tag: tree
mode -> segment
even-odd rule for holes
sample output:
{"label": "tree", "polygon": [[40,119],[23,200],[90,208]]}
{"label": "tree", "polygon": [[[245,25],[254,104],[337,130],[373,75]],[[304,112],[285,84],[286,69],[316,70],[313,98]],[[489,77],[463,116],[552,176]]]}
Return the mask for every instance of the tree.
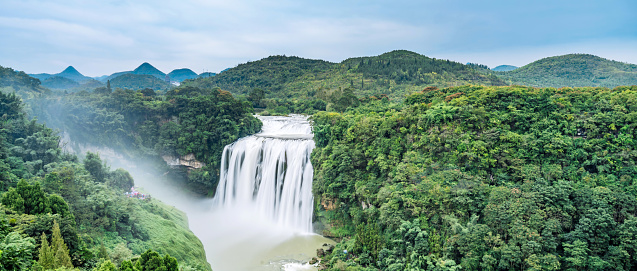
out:
{"label": "tree", "polygon": [[72,215],[69,209],[69,207],[66,201],[60,196],[56,194],[53,194],[48,197],[48,210],[50,210],[52,214],[59,214],[63,217],[72,217]]}
{"label": "tree", "polygon": [[109,186],[127,191],[132,187],[134,186],[134,180],[133,178],[128,171],[127,171],[123,169],[119,168],[117,169],[111,173],[109,178],[107,181],[107,185],[110,185]]}
{"label": "tree", "polygon": [[98,153],[87,152],[87,154],[84,160],[84,166],[87,171],[99,182],[104,182],[105,178],[104,166],[103,165]]}
{"label": "tree", "polygon": [[163,258],[156,252],[150,249],[143,253],[137,263],[139,263],[140,267],[144,270],[157,270],[174,271],[178,271],[178,264],[176,259],[167,254]]}
{"label": "tree", "polygon": [[22,197],[17,191],[15,188],[11,187],[8,191],[4,193],[1,201],[3,205],[4,205],[10,208],[19,213],[24,213],[25,209],[24,205],[24,201]]}
{"label": "tree", "polygon": [[125,243],[120,243],[115,246],[115,247],[110,255],[111,259],[112,260],[114,264],[123,266],[123,263],[129,260],[133,257],[133,254],[131,250],[127,247]]}
{"label": "tree", "polygon": [[41,188],[39,183],[37,182],[33,185],[29,185],[25,180],[21,180],[17,185],[17,190],[20,194],[24,200],[24,212],[27,214],[41,214],[47,212],[47,200],[46,196],[44,192]]}
{"label": "tree", "polygon": [[98,257],[101,259],[109,259],[109,254],[103,242],[100,242],[100,249],[99,247]]}
{"label": "tree", "polygon": [[62,237],[60,229],[57,221],[54,221],[53,229],[52,232],[51,251],[55,253],[55,267],[57,268],[62,267],[73,268],[69,254],[69,250]]}
{"label": "tree", "polygon": [[55,264],[55,256],[53,251],[52,251],[47,239],[46,235],[43,231],[41,238],[41,245],[39,251],[39,255],[38,262],[43,269],[45,270],[49,269],[53,269]]}
{"label": "tree", "polygon": [[131,261],[129,260],[127,260],[122,262],[120,267],[120,271],[133,271],[135,270]]}
{"label": "tree", "polygon": [[263,98],[265,98],[265,93],[262,89],[258,88],[255,88],[251,90],[248,95],[248,100],[252,103],[254,107],[262,107],[261,103]]}
{"label": "tree", "polygon": [[35,241],[30,237],[24,237],[15,231],[8,234],[0,243],[0,266],[2,270],[27,270],[31,265],[33,255],[32,254],[35,249]]}
{"label": "tree", "polygon": [[117,271],[117,267],[109,260],[107,260],[103,262],[102,263],[98,269],[96,270],[99,271]]}

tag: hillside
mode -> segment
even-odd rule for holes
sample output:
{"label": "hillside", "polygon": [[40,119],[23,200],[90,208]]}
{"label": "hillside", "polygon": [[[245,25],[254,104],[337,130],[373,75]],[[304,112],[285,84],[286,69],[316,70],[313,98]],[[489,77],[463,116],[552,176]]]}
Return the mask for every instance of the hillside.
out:
{"label": "hillside", "polygon": [[189,69],[185,68],[181,69],[176,69],[170,72],[168,75],[171,81],[181,82],[188,79],[193,79],[199,77],[196,73]]}
{"label": "hillside", "polygon": [[274,96],[285,96],[284,93],[298,91],[288,89],[287,85],[304,75],[324,72],[332,68],[336,65],[327,61],[306,59],[297,57],[277,56],[271,56],[260,60],[239,65],[214,76],[194,79],[185,84],[190,85],[211,88],[217,87],[235,94],[246,94],[251,90],[255,88],[261,88],[269,92]]}
{"label": "hillside", "polygon": [[297,57],[273,56],[256,61],[243,64],[223,72],[213,77],[196,79],[185,82],[190,85],[206,87],[218,87],[236,94],[246,94],[254,88],[264,89],[266,98],[292,98],[297,99],[308,98],[312,99],[317,98],[323,93],[329,93],[339,89],[351,88],[359,96],[368,96],[385,94],[392,98],[402,99],[405,94],[421,90],[427,86],[435,86],[442,87],[467,84],[502,85],[506,84],[496,76],[481,72],[460,63],[444,60],[433,59],[413,52],[405,51],[393,51],[379,56],[351,58],[337,64],[321,60],[304,59]]}
{"label": "hillside", "polygon": [[111,80],[117,77],[125,74],[129,74],[133,72],[131,71],[124,71],[122,72],[117,72],[112,74],[108,76],[103,76],[99,77],[98,81],[105,83],[109,80]]}
{"label": "hillside", "polygon": [[[29,75],[42,81],[44,86],[44,80],[46,80],[55,77],[59,77],[68,79],[76,82],[80,84],[94,79],[83,75],[72,66],[68,66],[66,69],[59,73],[55,74],[49,74],[45,73],[37,74],[29,74]],[[58,87],[55,88],[61,88],[58,86],[70,85],[67,80],[53,79],[50,84]]]}
{"label": "hillside", "polygon": [[637,85],[637,65],[624,63],[606,59],[597,56],[586,54],[569,54],[565,55],[545,58],[534,62],[509,72],[498,73],[501,77],[512,83],[541,87],[583,87],[587,86],[598,87],[607,87],[611,88],[623,85]]}
{"label": "hillside", "polygon": [[47,93],[51,91],[41,86],[41,81],[38,79],[32,77],[21,71],[16,71],[11,68],[7,68],[0,66],[0,92],[8,93],[15,92],[24,98],[27,98],[41,95],[43,93]]}
{"label": "hillside", "polygon": [[518,68],[517,66],[507,65],[500,65],[492,69],[494,71],[502,71],[502,72],[506,71],[510,71],[514,70]]}
{"label": "hillside", "polygon": [[148,88],[155,90],[163,90],[167,89],[171,87],[171,85],[163,80],[161,80],[156,77],[151,75],[135,74],[123,74],[110,80],[111,88],[119,88],[137,90]]}
{"label": "hillside", "polygon": [[73,80],[63,77],[58,76],[54,76],[46,79],[42,81],[42,86],[44,86],[51,89],[69,89],[79,87],[79,83]]}
{"label": "hillside", "polygon": [[637,122],[637,87],[597,88],[537,88],[517,86],[495,87],[468,85],[437,90],[431,89],[409,95],[402,104],[384,100],[370,102],[342,113],[320,112],[312,117],[316,147],[313,152],[315,216],[327,226],[323,233],[341,240],[320,263],[328,266],[320,270],[633,270],[637,263],[637,258],[628,256],[637,254],[637,182]]}
{"label": "hillside", "polygon": [[143,75],[151,75],[161,80],[165,80],[165,78],[166,74],[162,72],[150,64],[146,62],[145,62],[139,66],[131,72],[132,74]]}
{"label": "hillside", "polygon": [[[129,172],[122,169],[111,170],[97,154],[87,153],[83,159],[62,150],[57,132],[27,117],[21,98],[14,94],[0,93],[0,115],[2,119],[0,134],[0,223],[0,247],[2,251],[0,258],[0,270],[96,270],[103,261],[113,261],[118,265],[146,253],[150,249],[175,257],[174,262],[186,270],[210,270],[202,244],[188,228],[185,214],[150,197],[131,197],[125,194],[135,183]],[[46,257],[43,247],[48,246],[49,238],[55,260]],[[172,259],[167,255],[163,259]]]}

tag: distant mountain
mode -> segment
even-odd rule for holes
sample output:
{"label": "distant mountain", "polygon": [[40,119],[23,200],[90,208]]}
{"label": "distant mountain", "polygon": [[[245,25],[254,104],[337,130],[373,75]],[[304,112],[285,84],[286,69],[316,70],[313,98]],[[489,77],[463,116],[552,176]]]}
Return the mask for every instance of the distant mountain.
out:
{"label": "distant mountain", "polygon": [[94,79],[101,82],[104,81],[102,82],[106,82],[106,78],[110,77],[108,76],[110,75],[104,75],[97,77],[93,77],[93,79]]}
{"label": "distant mountain", "polygon": [[111,80],[119,76],[126,74],[129,74],[133,72],[131,71],[124,71],[122,72],[117,72],[110,75],[106,77],[101,77],[102,79],[98,81],[105,83],[109,80]]}
{"label": "distant mountain", "polygon": [[[55,74],[48,74],[44,73],[38,74],[31,74],[29,75],[42,81],[44,86],[44,80],[46,80],[55,77],[60,77],[72,80],[79,84],[89,81],[94,79],[83,75],[72,66],[68,66],[66,69],[59,73]],[[65,84],[59,79],[52,79],[51,83],[57,86],[61,86]]]}
{"label": "distant mountain", "polygon": [[27,74],[32,77],[41,80],[39,81],[43,81],[54,76],[53,74],[42,73],[38,74]]}
{"label": "distant mountain", "polygon": [[569,54],[566,55],[544,58],[509,72],[503,73],[500,77],[510,80],[511,83],[528,85],[538,87],[584,87],[588,86],[597,87],[607,87],[611,88],[623,85],[637,85],[637,65],[624,63],[606,59],[596,56],[588,54]]}
{"label": "distant mountain", "polygon": [[176,69],[170,72],[168,75],[171,81],[181,82],[188,79],[193,79],[199,77],[196,73],[191,70],[186,68],[181,68],[183,69]]}
{"label": "distant mountain", "polygon": [[397,50],[377,56],[351,58],[339,63],[285,56],[272,56],[256,61],[246,63],[222,72],[213,77],[190,80],[183,84],[209,88],[217,87],[235,94],[246,94],[254,88],[260,88],[264,90],[267,98],[312,98],[318,95],[330,95],[332,90],[350,88],[359,96],[368,96],[386,94],[392,98],[401,99],[407,94],[416,91],[420,91],[428,86],[442,87],[466,84],[495,85],[503,85],[507,84],[490,71],[482,71],[463,64],[447,60],[439,60],[405,50]]}
{"label": "distant mountain", "polygon": [[150,64],[146,62],[142,64],[134,70],[133,69],[132,74],[145,75],[151,75],[156,77],[161,80],[165,80],[165,78],[166,74],[162,72]]}
{"label": "distant mountain", "polygon": [[216,73],[209,72],[206,72],[199,74],[198,77],[199,78],[211,77],[217,75]]}
{"label": "distant mountain", "polygon": [[56,76],[62,77],[73,80],[79,83],[81,83],[84,81],[94,80],[91,78],[83,75],[72,66],[70,66],[60,73],[56,74]]}
{"label": "distant mountain", "polygon": [[149,63],[145,62],[132,71],[127,71],[117,72],[107,76],[103,76],[95,78],[101,82],[105,83],[109,80],[111,80],[119,76],[126,74],[149,75],[151,75],[161,80],[165,80],[166,74],[157,69]]}
{"label": "distant mountain", "polygon": [[47,78],[43,81],[42,82],[42,86],[44,86],[51,89],[63,90],[64,89],[70,89],[75,88],[80,86],[81,85],[77,82],[68,78],[63,77],[59,76],[55,76]]}
{"label": "distant mountain", "polygon": [[110,80],[111,88],[119,88],[137,90],[141,90],[146,88],[150,88],[156,90],[162,90],[170,88],[172,85],[154,76],[145,74],[134,74],[130,73],[120,75]]}
{"label": "distant mountain", "polygon": [[511,71],[517,69],[518,67],[510,65],[500,65],[490,70],[503,72],[507,71]]}

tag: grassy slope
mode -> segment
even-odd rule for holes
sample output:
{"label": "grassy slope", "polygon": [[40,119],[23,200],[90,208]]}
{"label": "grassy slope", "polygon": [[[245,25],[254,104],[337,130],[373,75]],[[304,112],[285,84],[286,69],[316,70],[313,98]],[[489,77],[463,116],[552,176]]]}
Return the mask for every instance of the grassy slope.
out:
{"label": "grassy slope", "polygon": [[133,247],[134,254],[142,254],[146,249],[151,248],[163,254],[166,253],[174,257],[179,261],[191,266],[200,268],[202,270],[211,270],[209,263],[206,260],[205,252],[201,242],[188,228],[188,221],[186,215],[180,211],[159,201],[153,200],[150,202],[139,200],[135,200],[139,202],[133,205],[134,215],[131,219],[136,220],[139,224],[142,230],[148,234],[148,241]]}

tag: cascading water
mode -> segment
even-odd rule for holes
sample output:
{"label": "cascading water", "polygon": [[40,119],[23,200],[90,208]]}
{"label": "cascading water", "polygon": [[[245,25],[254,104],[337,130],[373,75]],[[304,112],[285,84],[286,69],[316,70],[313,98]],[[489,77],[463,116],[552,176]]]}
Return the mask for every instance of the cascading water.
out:
{"label": "cascading water", "polygon": [[[220,181],[216,198],[211,200],[199,198],[186,192],[178,185],[165,179],[165,174],[140,165],[134,161],[127,161],[109,149],[97,149],[92,146],[67,142],[81,150],[99,151],[104,159],[108,159],[113,167],[123,167],[134,176],[136,186],[140,186],[154,197],[187,213],[189,227],[203,243],[209,261],[214,271],[286,271],[317,270],[307,263],[325,243],[334,244],[332,240],[311,233],[312,201],[311,189],[312,171],[309,155],[314,146],[310,125],[304,116],[288,117],[259,117],[264,123],[262,133],[241,139],[225,148],[223,162],[224,177]],[[258,156],[251,163],[248,158]]]}
{"label": "cascading water", "polygon": [[216,208],[227,208],[240,206],[247,208],[255,208],[259,214],[270,220],[280,227],[308,233],[312,231],[312,211],[313,207],[312,186],[313,170],[310,160],[310,154],[315,146],[310,126],[306,117],[298,116],[291,117],[259,117],[263,123],[263,128],[261,133],[241,139],[232,144],[225,147],[222,157],[222,163],[219,183],[213,203]]}

